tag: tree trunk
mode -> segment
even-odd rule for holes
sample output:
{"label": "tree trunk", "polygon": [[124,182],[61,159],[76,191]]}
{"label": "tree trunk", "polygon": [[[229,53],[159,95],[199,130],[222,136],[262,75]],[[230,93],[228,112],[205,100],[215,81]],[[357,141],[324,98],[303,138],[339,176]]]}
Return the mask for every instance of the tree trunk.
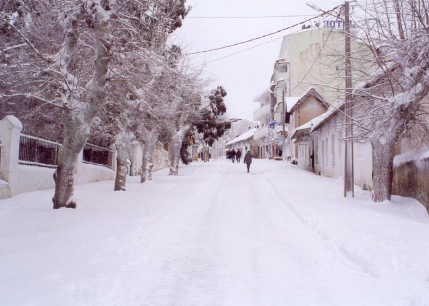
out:
{"label": "tree trunk", "polygon": [[393,168],[394,148],[395,142],[393,138],[386,140],[382,137],[371,142],[372,146],[373,164],[373,187],[372,198],[374,202],[381,202],[391,199],[392,186],[393,172]]}
{"label": "tree trunk", "polygon": [[[69,207],[76,208],[76,203],[72,200],[74,189],[74,170],[77,160],[78,155],[83,148],[89,135],[90,128],[104,100],[104,89],[107,79],[107,73],[110,60],[112,55],[111,50],[113,40],[110,31],[110,14],[106,12],[101,5],[93,5],[94,17],[94,25],[96,32],[96,48],[94,64],[94,73],[91,79],[86,86],[86,91],[84,96],[70,94],[70,103],[73,107],[65,109],[65,117],[64,142],[60,150],[58,161],[58,168],[54,174],[55,188],[55,193],[53,199],[53,206],[55,210],[62,207]],[[73,106],[80,104],[76,102],[83,102],[78,108]]]}
{"label": "tree trunk", "polygon": [[169,175],[178,175],[178,171],[180,159],[180,150],[182,143],[184,137],[186,132],[189,128],[189,127],[190,126],[186,125],[182,127],[181,127],[179,131],[178,131],[173,135],[172,140],[169,147],[170,165],[170,171]]}
{"label": "tree trunk", "polygon": [[153,158],[153,153],[155,149],[158,136],[157,132],[154,130],[146,134],[148,135],[147,140],[144,147],[143,161],[142,164],[141,183],[143,183],[147,180],[151,181],[152,180]]}
{"label": "tree trunk", "polygon": [[126,191],[126,187],[127,165],[127,151],[124,144],[122,143],[116,145],[117,155],[117,162],[116,175],[115,180],[114,191]]}
{"label": "tree trunk", "polygon": [[[55,193],[52,200],[54,209],[58,209],[62,207],[72,208],[76,208],[76,204],[73,200],[74,186],[74,178],[75,170],[79,154],[86,142],[90,130],[85,128],[82,123],[77,120],[69,120],[66,121],[64,132],[66,136],[62,145],[59,151],[58,160],[58,166],[54,174],[55,188]],[[68,117],[72,117],[74,115],[69,114]]]}

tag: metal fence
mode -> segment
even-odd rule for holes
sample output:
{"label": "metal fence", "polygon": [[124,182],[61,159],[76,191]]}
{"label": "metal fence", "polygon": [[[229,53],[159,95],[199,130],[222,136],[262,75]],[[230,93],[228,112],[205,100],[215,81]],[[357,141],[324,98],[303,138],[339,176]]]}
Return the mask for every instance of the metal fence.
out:
{"label": "metal fence", "polygon": [[87,143],[84,147],[83,152],[83,162],[92,164],[101,165],[111,168],[112,168],[112,163],[111,159],[113,154],[113,151],[107,148]]}
{"label": "metal fence", "polygon": [[[19,159],[19,164],[52,168],[56,168],[58,163],[58,154],[61,144],[29,135],[21,134],[20,136]],[[87,143],[84,147],[83,152],[83,162],[96,165],[100,165],[112,168],[112,161],[113,151],[103,147]]]}
{"label": "metal fence", "polygon": [[21,134],[20,136],[19,159],[19,164],[46,167],[53,168],[57,167],[58,151],[61,145],[61,144],[47,140],[42,139],[37,137]]}

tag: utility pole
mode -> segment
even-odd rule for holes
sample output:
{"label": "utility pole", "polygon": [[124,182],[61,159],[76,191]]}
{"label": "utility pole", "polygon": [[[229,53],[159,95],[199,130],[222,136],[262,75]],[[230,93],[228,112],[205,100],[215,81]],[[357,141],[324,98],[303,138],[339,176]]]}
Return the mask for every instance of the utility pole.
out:
{"label": "utility pole", "polygon": [[354,197],[354,175],[353,152],[353,124],[352,120],[353,112],[351,103],[352,97],[352,87],[351,64],[351,54],[350,31],[350,10],[349,1],[345,1],[344,6],[344,12],[345,16],[344,21],[345,49],[345,124],[345,153],[344,176],[344,198],[349,196]]}

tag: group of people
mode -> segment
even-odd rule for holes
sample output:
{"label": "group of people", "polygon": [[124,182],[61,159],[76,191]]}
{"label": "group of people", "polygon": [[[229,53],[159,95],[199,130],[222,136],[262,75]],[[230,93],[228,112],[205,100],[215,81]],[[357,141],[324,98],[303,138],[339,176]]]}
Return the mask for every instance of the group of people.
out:
{"label": "group of people", "polygon": [[238,164],[239,163],[241,159],[242,153],[240,149],[236,149],[238,150],[236,152],[235,149],[231,149],[233,150],[227,151],[227,158],[230,159],[234,163],[236,160]]}
{"label": "group of people", "polygon": [[[233,148],[230,152],[229,149],[226,153],[228,159],[232,159],[230,160],[234,163],[235,161],[240,164],[242,153],[240,149],[236,149],[238,150],[236,152]],[[252,156],[250,150],[245,154],[244,161],[244,162],[247,166],[247,173],[249,173],[250,167],[251,162],[252,164]]]}

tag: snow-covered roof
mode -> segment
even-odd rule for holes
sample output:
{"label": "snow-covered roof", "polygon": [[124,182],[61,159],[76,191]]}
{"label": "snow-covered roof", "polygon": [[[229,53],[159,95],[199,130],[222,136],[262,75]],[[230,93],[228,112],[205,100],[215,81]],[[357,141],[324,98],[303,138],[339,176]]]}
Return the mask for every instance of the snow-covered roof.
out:
{"label": "snow-covered roof", "polygon": [[246,140],[254,136],[254,134],[257,129],[255,128],[253,128],[237,137],[234,139],[226,143],[226,145],[230,145],[241,141]]}
{"label": "snow-covered roof", "polygon": [[286,97],[286,111],[289,112],[295,105],[300,99],[302,97]]}
{"label": "snow-covered roof", "polygon": [[[297,106],[309,96],[311,95],[318,99],[322,105],[328,109],[329,105],[324,99],[317,91],[314,87],[310,87],[307,91],[303,93],[293,105],[289,108],[289,106],[288,104],[287,112],[292,113]],[[293,102],[292,100],[291,103]]]}
{"label": "snow-covered roof", "polygon": [[308,134],[316,130],[322,126],[324,122],[330,118],[333,115],[341,108],[342,108],[344,104],[344,100],[340,100],[335,103],[335,104],[330,106],[327,112],[324,113],[316,117],[304,124],[300,126],[295,129],[292,135],[292,138],[296,138],[301,136],[305,134]]}
{"label": "snow-covered roof", "polygon": [[335,104],[330,106],[326,113],[323,114],[313,119],[313,125],[311,129],[311,131],[314,131],[321,127],[326,120],[327,120],[335,114],[336,114],[338,110],[342,108],[344,104],[344,100],[338,100]]}
{"label": "snow-covered roof", "polygon": [[[290,112],[289,113],[293,112],[296,107],[299,103],[303,101],[310,95],[311,95],[317,98],[321,103],[321,104],[327,108],[329,107],[329,105],[317,91],[314,87],[310,87],[309,89],[300,96],[298,97],[287,97],[285,98],[286,104],[286,112]],[[279,109],[278,108],[282,103],[283,102],[278,102],[275,108],[275,109]]]}
{"label": "snow-covered roof", "polygon": [[318,121],[317,119],[321,116],[319,116],[296,128],[293,133],[291,138],[293,139],[299,137],[303,135],[309,134],[311,129],[315,122],[319,122]]}

